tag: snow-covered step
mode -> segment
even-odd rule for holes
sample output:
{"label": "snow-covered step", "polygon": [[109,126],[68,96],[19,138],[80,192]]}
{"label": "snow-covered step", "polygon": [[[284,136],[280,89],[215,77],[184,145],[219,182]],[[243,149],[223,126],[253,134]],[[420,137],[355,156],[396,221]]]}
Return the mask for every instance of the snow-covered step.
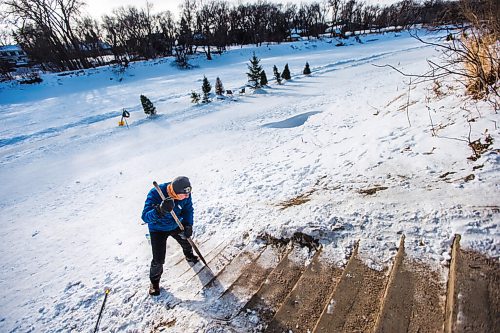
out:
{"label": "snow-covered step", "polygon": [[500,279],[500,265],[498,261],[475,252],[464,250],[460,248],[460,235],[456,235],[452,251],[452,258],[449,275],[445,328],[444,332],[449,333],[454,332],[458,333],[467,332],[500,332],[500,291],[499,287]]}
{"label": "snow-covered step", "polygon": [[257,259],[243,267],[241,274],[231,286],[215,301],[211,310],[217,312],[217,315],[222,319],[228,320],[236,316],[243,307],[249,300],[260,288],[270,273],[278,264],[283,256],[284,249],[273,246],[267,246]]}
{"label": "snow-covered step", "polygon": [[310,255],[305,248],[298,246],[293,246],[288,254],[286,254],[275,269],[271,272],[256,294],[252,296],[248,303],[245,305],[244,310],[241,314],[248,321],[252,323],[257,323],[262,326],[270,322],[306,268],[306,260],[310,259]]}
{"label": "snow-covered step", "polygon": [[[163,278],[162,280],[168,280],[168,285],[178,285],[180,281],[185,281],[185,279],[190,277],[202,269],[203,265],[201,262],[195,265],[190,264],[186,261],[183,253],[180,247],[172,237],[167,240],[167,254],[165,260]],[[204,258],[208,261],[214,258],[217,254],[220,251],[231,243],[228,241],[216,242],[207,240],[199,243],[195,242],[200,251],[204,256]],[[170,251],[174,251],[171,255]]]}
{"label": "snow-covered step", "polygon": [[387,332],[442,332],[443,328],[444,312],[444,303],[445,287],[440,282],[439,275],[428,267],[410,260],[405,253],[404,235],[401,239],[400,246],[396,255],[387,286],[382,306],[374,331],[378,333]]}
{"label": "snow-covered step", "polygon": [[218,298],[240,277],[246,266],[257,260],[267,247],[256,243],[251,243],[233,259],[218,273],[205,283],[203,285],[203,289],[200,291],[205,298]]}
{"label": "snow-covered step", "polygon": [[[219,241],[211,241],[207,239],[200,243],[199,243],[194,240],[195,243],[203,256],[207,261],[212,258],[213,258],[215,254],[226,246],[231,242],[227,240]],[[185,258],[181,250],[180,255],[175,265],[177,265],[185,261]],[[192,252],[197,255],[195,251]],[[188,271],[190,270],[185,270]]]}
{"label": "snow-covered step", "polygon": [[333,332],[368,332],[372,331],[380,308],[381,302],[388,278],[385,271],[378,271],[370,268],[358,258],[358,254],[359,242],[355,248],[343,273],[342,276],[322,313],[320,318],[315,327],[314,332],[322,333]]}
{"label": "snow-covered step", "polygon": [[178,287],[176,293],[182,297],[191,298],[199,294],[203,287],[210,283],[233,259],[236,256],[242,251],[241,246],[230,241],[219,246],[205,256],[209,269],[203,265],[201,261],[179,274],[175,280]]}
{"label": "snow-covered step", "polygon": [[264,332],[270,333],[295,332],[303,332],[312,331],[315,325],[328,301],[328,297],[332,292],[341,277],[342,270],[331,263],[327,260],[322,260],[321,253],[319,249],[308,267],[304,272],[267,327]]}
{"label": "snow-covered step", "polygon": [[[204,248],[200,249],[200,250],[204,258],[210,266],[210,264],[215,265],[216,261],[215,259],[219,257],[223,252],[228,250],[228,248],[231,248],[231,241],[226,240],[220,242],[215,246],[208,251],[207,252]],[[180,275],[179,273],[178,279],[183,281],[192,279],[195,276],[203,269],[206,267],[201,260],[197,264],[193,265],[194,264],[188,264],[189,267],[184,270]],[[185,259],[181,257],[181,261],[185,261]]]}

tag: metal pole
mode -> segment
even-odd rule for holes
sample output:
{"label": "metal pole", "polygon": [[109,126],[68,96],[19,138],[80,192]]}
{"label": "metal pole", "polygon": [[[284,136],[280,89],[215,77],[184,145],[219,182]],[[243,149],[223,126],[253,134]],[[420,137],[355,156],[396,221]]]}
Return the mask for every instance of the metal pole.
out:
{"label": "metal pole", "polygon": [[110,290],[111,289],[107,288],[105,290],[105,297],[99,313],[97,322],[95,328],[94,333],[95,333],[99,330],[98,329],[100,322],[101,318],[105,305],[109,292],[110,294]]}

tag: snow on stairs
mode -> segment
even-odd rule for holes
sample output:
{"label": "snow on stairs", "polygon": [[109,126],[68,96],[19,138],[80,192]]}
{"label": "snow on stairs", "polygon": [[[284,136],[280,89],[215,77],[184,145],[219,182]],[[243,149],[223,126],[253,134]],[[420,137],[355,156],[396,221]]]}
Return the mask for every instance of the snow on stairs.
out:
{"label": "snow on stairs", "polygon": [[447,333],[455,332],[459,333],[464,332],[484,333],[489,332],[500,332],[500,265],[497,259],[489,258],[475,252],[460,249],[460,235],[456,235],[453,245],[448,284],[446,307],[446,312],[444,332]]}
{"label": "snow on stairs", "polygon": [[[278,264],[283,254],[281,249],[273,246],[266,246],[257,259],[249,263],[241,272],[238,278],[227,288],[222,288],[225,290],[215,303],[215,306],[211,309],[216,312],[221,319],[228,320],[236,316],[253,295],[257,293],[266,278],[270,273]],[[219,282],[221,286],[224,278],[222,273]]]}
{"label": "snow on stairs", "polygon": [[181,297],[190,298],[196,297],[199,293],[211,292],[211,296],[215,296],[216,290],[222,293],[221,289],[229,283],[232,283],[231,279],[236,279],[239,275],[240,270],[259,256],[263,249],[257,245],[251,244],[242,249],[231,242],[229,242],[217,250],[206,256],[207,263],[210,269],[206,268],[201,261],[184,272],[177,280],[176,284],[182,286],[177,288],[177,292]]}
{"label": "snow on stairs", "polygon": [[345,268],[338,268],[321,250],[313,251],[292,242],[285,246],[266,245],[258,241],[250,241],[247,245],[228,243],[212,244],[206,255],[213,273],[199,264],[186,269],[187,264],[180,262],[176,270],[180,275],[178,279],[187,282],[173,293],[183,299],[202,299],[207,303],[205,315],[210,327],[208,331],[227,332],[375,332],[500,332],[499,323],[500,292],[497,285],[500,279],[499,262],[459,248],[459,235],[454,242],[447,290],[439,274],[422,264],[411,260],[405,253],[405,239],[403,235],[392,267],[383,271],[376,271],[366,266],[360,258],[358,241]]}
{"label": "snow on stairs", "polygon": [[267,323],[271,320],[304,271],[306,267],[305,262],[307,258],[304,254],[304,249],[299,246],[292,245],[272,272],[268,275],[258,291],[252,297],[248,302],[243,309],[243,315],[250,313],[254,320],[259,318],[262,322]]}
{"label": "snow on stairs", "polygon": [[211,278],[208,282],[204,283],[202,287],[199,291],[206,298],[214,298],[219,299],[222,295],[243,273],[250,266],[258,259],[264,251],[266,247],[263,247],[258,244],[250,244],[247,248],[242,251],[232,260],[216,275]]}
{"label": "snow on stairs", "polygon": [[387,281],[386,272],[373,270],[364,264],[358,257],[359,242],[358,242],[344,270],[339,282],[328,300],[328,303],[315,327],[314,332],[367,332],[371,331],[375,325],[376,318]]}
{"label": "snow on stairs", "polygon": [[341,270],[326,260],[322,260],[320,250],[318,250],[314,256],[310,264],[299,279],[267,327],[263,332],[274,333],[279,333],[292,331],[305,332],[312,329],[320,316],[323,309],[328,301],[328,297],[336,285],[341,275]]}
{"label": "snow on stairs", "polygon": [[445,291],[443,286],[437,273],[422,265],[414,261],[410,261],[406,255],[404,243],[405,237],[402,236],[399,248],[395,258],[388,284],[387,285],[381,310],[379,314],[374,332],[378,333],[385,332],[442,332],[444,320],[444,302],[443,302]]}

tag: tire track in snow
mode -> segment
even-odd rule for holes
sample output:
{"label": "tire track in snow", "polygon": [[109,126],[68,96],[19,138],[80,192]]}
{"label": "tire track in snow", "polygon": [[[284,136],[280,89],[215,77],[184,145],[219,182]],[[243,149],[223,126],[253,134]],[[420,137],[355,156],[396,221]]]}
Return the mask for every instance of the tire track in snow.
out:
{"label": "tire track in snow", "polygon": [[[422,46],[411,47],[403,49],[393,51],[383,52],[360,58],[354,58],[342,60],[332,63],[317,67],[311,70],[312,73],[325,74],[333,71],[340,70],[363,65],[371,62],[377,60],[398,54],[400,53],[409,52],[429,47],[428,45],[420,45]],[[304,75],[298,75],[296,77],[306,76]],[[341,66],[345,64],[347,66]]]}
{"label": "tire track in snow", "polygon": [[122,113],[117,111],[107,112],[107,113],[84,118],[75,122],[69,123],[61,126],[51,127],[42,130],[31,134],[21,135],[9,138],[0,139],[0,148],[22,142],[31,139],[51,137],[70,129],[80,126],[86,126],[94,124],[111,118],[120,116]]}
{"label": "tire track in snow", "polygon": [[[34,140],[41,140],[59,135],[71,129],[86,127],[100,123],[120,116],[122,111],[111,111],[103,114],[87,117],[74,122],[59,126],[51,127],[29,134],[20,135],[6,138],[0,138],[0,148],[6,147]],[[371,62],[380,59],[404,52],[408,52],[428,47],[427,45],[422,45],[393,51],[383,52],[360,58],[353,58],[341,60],[314,68],[312,72],[318,74],[325,74],[334,71],[360,66]],[[189,107],[168,116],[175,122],[179,122],[185,120],[191,120],[212,112],[206,108],[198,108],[195,110]],[[177,94],[170,96],[161,98],[156,101],[164,103],[167,101],[180,98],[184,94]],[[136,111],[140,111],[140,105],[125,109],[132,112]],[[145,122],[141,121],[135,121],[132,125],[139,126]],[[295,78],[298,79],[305,75],[296,75]]]}
{"label": "tire track in snow", "polygon": [[[83,118],[76,121],[59,126],[50,127],[33,133],[4,138],[0,138],[0,148],[17,144],[30,140],[41,139],[52,137],[62,133],[70,129],[81,127],[86,127],[121,116],[122,111],[111,111],[105,113]],[[182,94],[177,94],[155,100],[153,102],[165,102],[182,97]],[[142,107],[138,104],[132,107],[125,107],[126,110],[130,112],[140,112]],[[135,123],[143,123],[139,120],[134,122]]]}

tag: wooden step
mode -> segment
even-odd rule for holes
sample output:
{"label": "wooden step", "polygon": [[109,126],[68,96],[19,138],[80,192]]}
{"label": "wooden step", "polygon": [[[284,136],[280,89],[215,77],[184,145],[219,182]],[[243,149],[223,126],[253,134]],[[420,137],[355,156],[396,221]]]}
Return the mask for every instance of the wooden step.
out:
{"label": "wooden step", "polygon": [[201,261],[190,267],[186,264],[187,268],[178,276],[172,284],[172,287],[175,288],[175,292],[179,297],[191,299],[195,297],[202,289],[205,286],[215,279],[216,276],[242,251],[240,247],[235,245],[232,241],[218,246],[208,253],[205,258],[207,261],[209,268],[205,267]]}
{"label": "wooden step", "polygon": [[[238,278],[242,273],[246,266],[257,260],[267,247],[253,243],[248,246],[235,257],[217,274],[204,284],[201,293],[206,298],[219,298]],[[202,281],[201,275],[200,271],[200,281]]]}
{"label": "wooden step", "polygon": [[273,246],[267,246],[257,259],[244,267],[240,275],[236,280],[211,306],[211,311],[216,312],[218,317],[223,320],[228,320],[236,316],[239,312],[250,299],[260,288],[270,273],[278,264],[283,256],[284,249]]}
{"label": "wooden step", "polygon": [[306,268],[305,261],[310,257],[304,254],[307,250],[299,246],[294,246],[284,256],[279,263],[267,277],[259,290],[255,293],[244,307],[240,315],[244,318],[243,322],[255,325],[258,321],[260,327],[266,326],[272,319],[279,308],[283,303],[285,299],[292,289]]}
{"label": "wooden step", "polygon": [[500,291],[499,287],[500,279],[500,265],[497,260],[493,259],[472,251],[462,250],[460,247],[460,235],[456,235],[453,246],[448,285],[447,308],[445,327],[445,332],[455,332],[459,333],[466,332],[482,333],[491,332],[500,332]]}
{"label": "wooden step", "polygon": [[444,320],[444,302],[445,288],[440,282],[439,274],[428,267],[422,264],[410,260],[405,253],[404,246],[404,235],[400,244],[386,289],[382,307],[374,331],[378,333],[407,332],[413,333],[422,332],[442,332]]}
{"label": "wooden step", "polygon": [[291,332],[306,332],[313,329],[324,307],[328,301],[329,296],[335,287],[340,278],[342,271],[326,260],[321,260],[321,251],[318,251],[313,258],[311,263],[304,272],[267,327],[264,332],[274,333]]}
{"label": "wooden step", "polygon": [[[203,266],[201,262],[195,265],[187,262],[180,247],[173,238],[169,238],[167,242],[167,256],[165,260],[163,277],[162,280],[162,284],[166,284],[171,289],[190,278],[198,272]],[[206,242],[200,243],[199,248],[202,253],[205,256],[206,260],[210,260],[214,258],[216,254],[230,244],[227,240],[223,242]]]}
{"label": "wooden step", "polygon": [[[194,241],[200,251],[207,261],[207,256],[218,248],[226,243],[225,241],[219,242],[210,241],[210,239],[206,239],[201,242]],[[175,254],[174,253],[176,259],[174,266],[184,263],[186,263],[185,257],[179,245],[175,244],[175,246],[178,248]],[[171,237],[168,242],[168,244],[172,244],[172,242],[177,243]],[[167,251],[171,249],[167,246]],[[175,260],[173,257],[172,260]]]}
{"label": "wooden step", "polygon": [[358,257],[358,245],[357,245],[342,275],[321,316],[313,332],[323,333],[332,332],[368,332],[372,330],[375,325],[376,319],[376,315],[379,311],[383,294],[387,283],[388,277],[385,271],[378,271],[370,268],[363,263]]}

